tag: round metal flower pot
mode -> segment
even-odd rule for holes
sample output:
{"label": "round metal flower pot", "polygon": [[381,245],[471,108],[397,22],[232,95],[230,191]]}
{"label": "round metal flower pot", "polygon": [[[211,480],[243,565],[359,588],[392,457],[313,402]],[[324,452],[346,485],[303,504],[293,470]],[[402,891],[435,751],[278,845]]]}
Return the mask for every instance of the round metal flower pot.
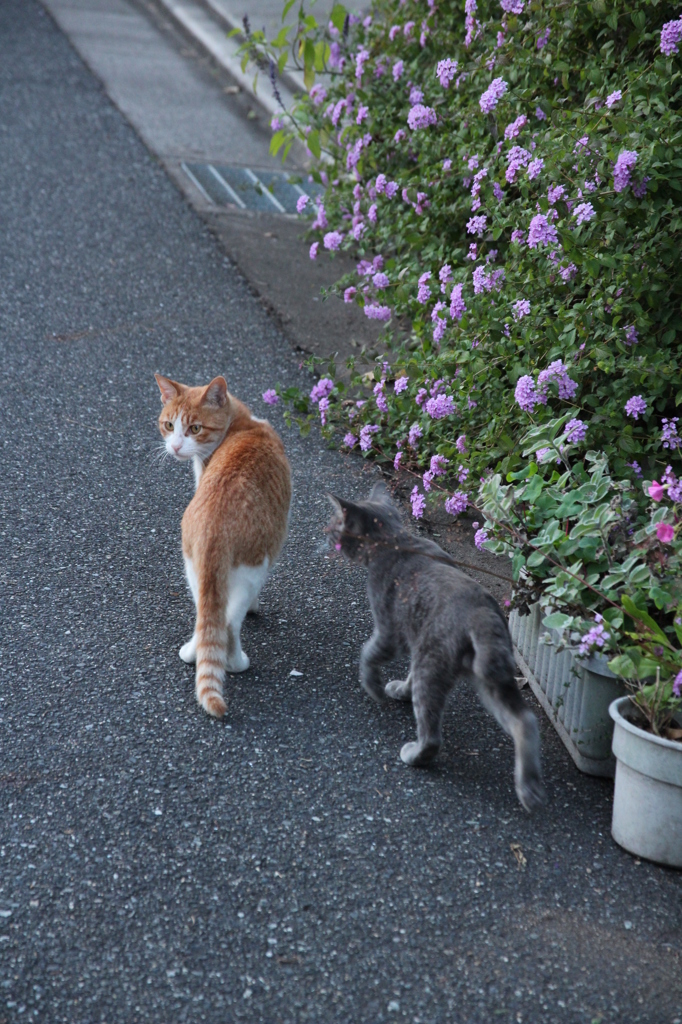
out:
{"label": "round metal flower pot", "polygon": [[627,696],[613,701],[608,710],[614,722],[613,749],[617,764],[616,768],[612,828],[612,835],[617,843],[633,854],[671,867],[682,868],[682,743],[657,737],[633,724],[633,704]]}

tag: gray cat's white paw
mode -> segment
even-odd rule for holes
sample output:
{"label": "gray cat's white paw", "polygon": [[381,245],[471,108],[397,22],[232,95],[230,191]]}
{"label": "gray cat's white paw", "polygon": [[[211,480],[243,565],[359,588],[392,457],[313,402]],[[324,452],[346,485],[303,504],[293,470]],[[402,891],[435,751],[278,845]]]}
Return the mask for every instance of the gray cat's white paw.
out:
{"label": "gray cat's white paw", "polygon": [[246,671],[250,666],[250,658],[242,651],[227,660],[226,669],[227,673],[240,673]]}
{"label": "gray cat's white paw", "polygon": [[404,745],[400,752],[401,759],[405,764],[415,767],[424,767],[431,763],[438,753],[439,746],[434,744],[427,745],[423,747],[417,742],[412,742]]}
{"label": "gray cat's white paw", "polygon": [[180,648],[179,652],[179,656],[186,664],[192,664],[196,662],[197,643],[196,634],[191,639]]}
{"label": "gray cat's white paw", "polygon": [[385,690],[386,695],[394,700],[403,701],[411,701],[411,686],[409,680],[392,680],[386,685]]}
{"label": "gray cat's white paw", "polygon": [[516,788],[518,798],[525,810],[531,813],[537,810],[547,802],[547,795],[543,784],[540,778],[529,778],[519,783]]}

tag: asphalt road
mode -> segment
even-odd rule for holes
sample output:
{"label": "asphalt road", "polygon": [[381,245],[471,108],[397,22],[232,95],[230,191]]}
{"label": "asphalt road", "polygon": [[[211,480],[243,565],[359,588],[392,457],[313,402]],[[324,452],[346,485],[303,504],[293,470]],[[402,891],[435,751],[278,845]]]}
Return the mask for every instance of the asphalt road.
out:
{"label": "asphalt road", "polygon": [[264,387],[303,379],[283,338],[223,252],[34,0],[2,0],[0,10],[0,290],[2,654],[0,668],[0,1023],[115,1024],[246,1021],[250,1024],[378,1024],[391,1021],[431,1024],[642,1022],[680,1024],[681,874],[634,860],[609,839],[611,783],[579,775],[545,720],[541,723],[550,805],[530,819],[513,796],[511,745],[467,691],[457,692],[447,715],[445,748],[434,770],[419,772],[402,766],[397,752],[414,731],[409,707],[376,708],[357,688],[357,649],[370,628],[362,574],[327,558],[322,547],[326,489],[361,496],[371,477],[359,461],[325,450],[318,437],[285,436],[296,479],[290,542],[263,595],[263,614],[246,622],[245,643],[253,668],[227,682],[228,711],[224,724],[207,718],[194,703],[192,672],[176,656],[193,623],[181,571],[178,523],[192,488],[189,470],[155,460],[158,401],[154,370],[194,383],[225,371],[232,390],[262,415]]}

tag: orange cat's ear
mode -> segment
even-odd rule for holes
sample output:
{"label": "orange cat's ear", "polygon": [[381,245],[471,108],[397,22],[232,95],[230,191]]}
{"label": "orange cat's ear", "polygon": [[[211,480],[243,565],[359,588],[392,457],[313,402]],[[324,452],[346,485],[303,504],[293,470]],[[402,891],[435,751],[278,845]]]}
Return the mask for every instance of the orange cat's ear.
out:
{"label": "orange cat's ear", "polygon": [[227,382],[223,376],[218,376],[212,380],[205,390],[202,396],[202,403],[213,406],[220,407],[224,407],[228,400]]}
{"label": "orange cat's ear", "polygon": [[184,386],[165,377],[159,374],[154,375],[160,390],[162,403],[166,404],[181,394],[186,390]]}

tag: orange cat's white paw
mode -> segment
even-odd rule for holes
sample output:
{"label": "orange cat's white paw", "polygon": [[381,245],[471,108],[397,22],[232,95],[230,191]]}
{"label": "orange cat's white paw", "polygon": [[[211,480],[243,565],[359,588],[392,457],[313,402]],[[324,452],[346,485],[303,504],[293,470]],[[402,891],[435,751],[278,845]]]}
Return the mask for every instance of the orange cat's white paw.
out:
{"label": "orange cat's white paw", "polygon": [[191,664],[196,662],[197,644],[197,638],[195,633],[191,639],[180,648],[179,653],[179,657],[186,663]]}
{"label": "orange cat's white paw", "polygon": [[227,660],[226,671],[230,673],[238,673],[246,671],[250,665],[250,658],[242,651]]}

